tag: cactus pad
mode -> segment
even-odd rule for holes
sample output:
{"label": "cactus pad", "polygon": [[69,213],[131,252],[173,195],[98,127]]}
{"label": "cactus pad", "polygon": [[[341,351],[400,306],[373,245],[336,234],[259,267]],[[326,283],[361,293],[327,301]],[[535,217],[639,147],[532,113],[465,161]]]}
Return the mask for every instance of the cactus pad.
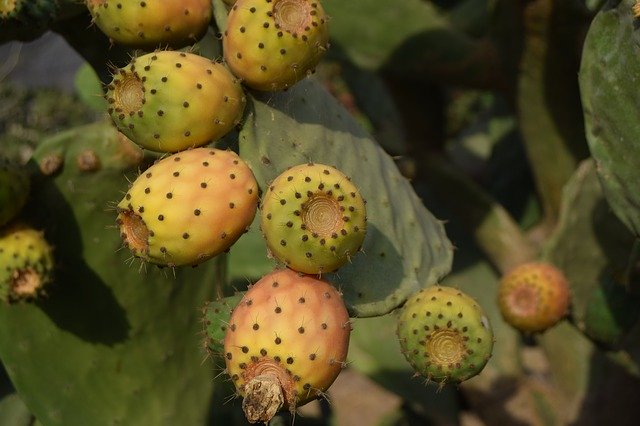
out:
{"label": "cactus pad", "polygon": [[332,285],[315,277],[301,274],[288,269],[283,269],[267,274],[248,290],[233,312],[225,335],[224,352],[227,369],[240,395],[244,397],[243,408],[249,420],[268,422],[281,407],[292,410],[324,394],[345,365],[351,326],[348,315],[341,296]]}
{"label": "cactus pad", "polygon": [[640,194],[637,189],[640,185],[640,147],[637,142],[640,137],[640,128],[638,124],[637,109],[640,102],[640,94],[633,76],[640,74],[640,32],[637,28],[637,20],[634,16],[632,8],[635,3],[631,0],[624,0],[602,10],[595,18],[589,28],[583,50],[579,79],[584,112],[587,139],[591,153],[597,164],[597,171],[609,204],[617,216],[636,236],[640,236]]}
{"label": "cactus pad", "polygon": [[238,0],[231,9],[227,21],[227,26],[223,39],[223,48],[225,60],[234,74],[242,79],[243,83],[250,87],[258,90],[273,91],[287,88],[303,78],[314,69],[328,48],[328,35],[327,19],[319,0]]}
{"label": "cactus pad", "polygon": [[310,163],[293,167],[284,172],[271,183],[261,202],[261,227],[271,253],[292,269],[305,273],[318,274],[335,271],[359,251],[364,240],[366,231],[366,218],[365,203],[358,190],[348,177],[335,168],[321,164]]}
{"label": "cactus pad", "polygon": [[311,162],[332,165],[349,177],[367,202],[367,233],[363,245],[363,252],[341,267],[335,275],[329,273],[322,277],[339,284],[352,316],[373,316],[385,314],[403,303],[407,297],[429,282],[437,282],[450,271],[452,256],[452,246],[445,234],[443,224],[430,213],[415,193],[410,182],[401,175],[393,161],[339,104],[329,93],[311,79],[305,79],[284,92],[255,95],[240,134],[240,154],[252,169],[265,193],[269,183],[290,166]]}
{"label": "cactus pad", "polygon": [[570,302],[570,292],[567,280],[562,271],[550,264],[541,262],[532,262],[517,266],[502,277],[498,293],[498,303],[504,320],[517,329],[527,333],[542,332],[555,324],[568,314]]}
{"label": "cactus pad", "polygon": [[136,1],[106,0],[86,0],[87,6],[96,25],[114,42],[133,47],[152,49],[161,46],[182,47],[194,43],[203,36],[212,17],[212,8],[210,0],[148,0],[140,2]]}
{"label": "cactus pad", "polygon": [[258,187],[251,170],[234,152],[210,148],[197,148],[174,154],[161,160],[142,173],[135,181],[118,206],[118,223],[124,242],[135,256],[156,264],[173,266],[198,264],[226,250],[248,229],[256,213],[258,198]]}
{"label": "cactus pad", "polygon": [[52,248],[45,239],[43,233],[23,225],[13,225],[0,232],[0,282],[0,300],[7,302],[13,302],[34,299],[45,292],[47,285],[52,281],[54,266]]}
{"label": "cactus pad", "polygon": [[106,94],[109,105],[109,113],[120,130],[132,140],[147,149],[164,152],[173,152],[204,145],[225,135],[240,121],[245,105],[245,96],[240,85],[224,65],[195,54],[172,51],[161,51],[134,58],[130,64],[116,72]]}
{"label": "cactus pad", "polygon": [[422,290],[409,298],[399,314],[397,332],[403,354],[416,371],[427,379],[443,384],[448,383],[459,383],[480,373],[491,357],[493,346],[493,333],[488,319],[479,305],[471,298],[457,289],[441,286],[433,286]]}

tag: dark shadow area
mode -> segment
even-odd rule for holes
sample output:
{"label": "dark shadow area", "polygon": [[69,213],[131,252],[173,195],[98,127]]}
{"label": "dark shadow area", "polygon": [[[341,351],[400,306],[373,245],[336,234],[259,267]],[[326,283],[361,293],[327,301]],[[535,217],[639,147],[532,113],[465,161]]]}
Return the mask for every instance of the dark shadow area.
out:
{"label": "dark shadow area", "polygon": [[507,403],[518,391],[521,385],[517,379],[512,377],[501,376],[492,383],[490,393],[477,391],[477,388],[466,388],[462,393],[468,405],[473,408],[482,420],[488,425],[515,426],[529,426],[529,423],[518,419],[509,411],[509,406]]}
{"label": "dark shadow area", "polygon": [[13,385],[2,363],[0,363],[0,399],[10,394],[15,392]]}
{"label": "dark shadow area", "polygon": [[632,426],[638,424],[637,413],[637,408],[640,404],[640,380],[631,376],[622,368],[608,360],[602,352],[596,350],[591,357],[591,367],[587,390],[582,402],[579,415],[572,425],[579,426],[598,426],[606,424],[621,426]]}
{"label": "dark shadow area", "polygon": [[38,306],[62,329],[77,335],[81,340],[112,346],[127,339],[130,327],[125,311],[119,304],[110,288],[87,264],[83,258],[83,247],[80,224],[76,222],[75,213],[53,181],[49,179],[42,179],[34,189],[30,202],[25,209],[29,222],[35,226],[44,230],[46,238],[54,248],[54,255],[57,267],[53,284],[49,291],[49,296],[37,302]]}

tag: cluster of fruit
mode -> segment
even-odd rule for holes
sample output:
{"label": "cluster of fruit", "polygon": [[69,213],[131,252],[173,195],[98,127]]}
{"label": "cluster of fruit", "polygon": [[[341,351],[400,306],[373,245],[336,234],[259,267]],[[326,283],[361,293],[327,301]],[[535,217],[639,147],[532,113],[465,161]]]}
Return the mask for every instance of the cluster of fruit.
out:
{"label": "cluster of fruit", "polygon": [[[244,402],[245,413],[250,421],[268,421],[281,408],[293,409],[323,394],[345,366],[351,325],[341,294],[321,274],[336,271],[361,249],[366,233],[365,202],[354,184],[340,170],[327,165],[309,163],[291,167],[270,183],[260,201],[257,181],[248,166],[236,153],[203,146],[225,136],[241,121],[246,103],[245,88],[266,91],[284,90],[311,73],[328,46],[327,20],[319,2],[308,0],[240,0],[231,5],[223,38],[224,64],[183,51],[161,50],[139,56],[117,71],[107,89],[108,111],[119,130],[134,142],[149,150],[171,153],[141,173],[118,204],[118,225],[124,243],[136,257],[163,266],[196,265],[229,249],[251,225],[260,203],[261,227],[270,254],[284,265],[256,282],[237,305],[227,327],[223,350],[228,372]],[[142,48],[187,45],[202,36],[211,17],[210,1],[173,2],[169,5],[146,2],[131,4],[108,1],[88,1],[95,23],[115,42]],[[142,20],[148,13],[153,19]]]}

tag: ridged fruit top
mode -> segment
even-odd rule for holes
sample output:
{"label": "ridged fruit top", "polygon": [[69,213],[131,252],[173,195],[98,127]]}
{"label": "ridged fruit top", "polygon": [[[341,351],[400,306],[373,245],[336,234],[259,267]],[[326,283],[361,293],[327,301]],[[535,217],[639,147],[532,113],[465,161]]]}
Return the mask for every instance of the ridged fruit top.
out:
{"label": "ridged fruit top", "polygon": [[319,0],[238,0],[230,11],[223,39],[223,49],[225,60],[234,74],[242,79],[244,84],[257,90],[272,91],[287,88],[303,78],[314,69],[328,48],[329,35],[326,16]]}
{"label": "ridged fruit top", "polygon": [[261,228],[271,254],[291,268],[300,272],[316,274],[334,271],[344,264],[359,251],[365,238],[366,228],[366,217],[365,202],[354,184],[340,171],[328,165],[310,163],[292,167],[274,179],[263,197],[261,204]]}
{"label": "ridged fruit top", "polygon": [[[265,276],[249,289],[233,312],[225,336],[224,349],[227,371],[241,396],[250,400],[256,395],[247,395],[252,380],[259,376],[273,374],[284,394],[284,408],[294,409],[319,396],[328,389],[345,365],[351,328],[348,315],[340,293],[328,283],[313,276],[303,275],[287,269],[273,271]],[[258,405],[265,401],[251,401]]]}
{"label": "ridged fruit top", "polygon": [[489,321],[481,307],[469,296],[454,288],[441,286],[431,286],[413,295],[400,311],[397,332],[403,354],[416,371],[429,380],[441,383],[459,383],[480,373],[491,356],[493,347],[493,333]]}
{"label": "ridged fruit top", "polygon": [[0,232],[0,300],[7,302],[32,299],[43,293],[46,285],[52,280],[54,265],[52,250],[41,232],[23,225],[13,225]]}
{"label": "ridged fruit top", "polygon": [[118,206],[118,222],[124,243],[136,256],[156,264],[173,266],[198,264],[228,249],[249,227],[255,215],[258,199],[258,186],[251,171],[235,152],[209,148],[197,148],[166,157],[149,168],[136,179]]}
{"label": "ridged fruit top", "polygon": [[144,48],[153,48],[163,46],[178,48],[194,43],[203,36],[212,17],[212,5],[210,0],[154,0],[134,1],[112,0],[86,0],[86,4],[97,26],[111,39],[117,43],[133,47]]}
{"label": "ridged fruit top", "polygon": [[242,86],[224,65],[194,54],[175,51],[159,51],[134,58],[129,65],[117,71],[108,87],[106,97],[109,103],[109,113],[119,130],[136,143],[150,150],[164,152],[174,152],[203,145],[220,138],[232,130],[240,122],[246,101]]}
{"label": "ridged fruit top", "polygon": [[27,172],[16,165],[13,164],[0,158],[0,226],[4,226],[17,215],[24,205],[29,195],[30,182]]}
{"label": "ridged fruit top", "polygon": [[570,290],[567,279],[559,269],[549,263],[537,262],[532,262],[518,266],[503,276],[501,280],[498,292],[498,305],[505,321],[520,331],[532,333],[544,331],[559,322],[568,312],[570,301]]}

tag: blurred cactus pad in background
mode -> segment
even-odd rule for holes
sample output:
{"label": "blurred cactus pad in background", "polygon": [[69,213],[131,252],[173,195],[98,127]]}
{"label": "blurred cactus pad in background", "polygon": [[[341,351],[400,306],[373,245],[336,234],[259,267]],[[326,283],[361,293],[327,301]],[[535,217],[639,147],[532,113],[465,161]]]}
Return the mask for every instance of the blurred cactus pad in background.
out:
{"label": "blurred cactus pad in background", "polygon": [[189,426],[271,424],[356,426],[453,425],[636,425],[640,410],[640,109],[640,3],[633,0],[231,0],[0,0],[0,426],[181,425]]}

